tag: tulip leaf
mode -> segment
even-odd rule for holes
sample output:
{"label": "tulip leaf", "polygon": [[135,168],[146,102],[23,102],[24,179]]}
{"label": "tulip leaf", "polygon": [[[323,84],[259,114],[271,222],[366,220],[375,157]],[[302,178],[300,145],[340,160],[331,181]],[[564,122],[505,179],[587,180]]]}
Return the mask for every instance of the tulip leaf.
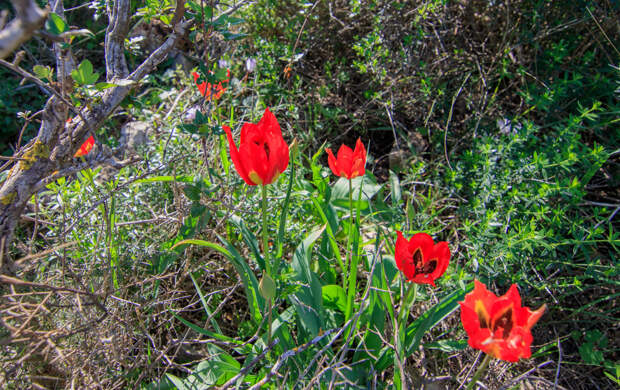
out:
{"label": "tulip leaf", "polygon": [[399,206],[402,201],[402,197],[401,188],[398,176],[396,173],[390,170],[390,185],[392,200],[392,204],[395,206]]}
{"label": "tulip leaf", "polygon": [[212,315],[204,296],[201,290],[199,285],[194,277],[193,273],[190,272],[190,277],[199,296],[201,302],[206,314],[207,314],[208,318],[210,318],[214,329],[215,329],[217,333],[222,334],[221,328],[219,326],[216,320]]}
{"label": "tulip leaf", "polygon": [[227,241],[219,236],[220,241],[224,243],[232,255],[230,259],[242,279],[244,286],[251,314],[255,322],[259,323],[262,317],[262,312],[265,306],[265,302],[259,293],[258,281],[252,270],[238,251]]}
{"label": "tulip leaf", "polygon": [[264,259],[260,252],[259,245],[258,241],[256,237],[247,227],[245,223],[239,216],[233,215],[229,220],[236,226],[240,229],[243,239],[250,249],[255,259],[261,270],[265,271],[265,264]]}
{"label": "tulip leaf", "polygon": [[406,348],[406,354],[411,354],[415,352],[419,346],[424,334],[430,330],[459,307],[458,302],[463,301],[466,294],[474,288],[473,282],[467,285],[465,289],[458,289],[442,299],[440,302],[427,311],[407,327],[405,340]]}
{"label": "tulip leaf", "polygon": [[454,353],[465,349],[468,344],[467,340],[464,339],[460,340],[440,340],[422,345],[426,349],[434,349],[439,350],[446,353]]}
{"label": "tulip leaf", "polygon": [[341,257],[339,248],[335,238],[334,231],[332,228],[332,225],[326,214],[316,198],[310,196],[310,199],[315,207],[325,226],[330,245],[338,263],[342,270],[345,270],[344,264]]}
{"label": "tulip leaf", "polygon": [[232,263],[242,280],[246,294],[246,297],[253,320],[259,323],[262,317],[262,311],[265,304],[264,299],[260,296],[258,287],[259,283],[252,270],[238,251],[227,241],[219,236],[220,241],[227,247],[225,248],[215,243],[203,240],[195,239],[188,239],[177,242],[171,249],[173,249],[181,245],[192,244],[207,247],[216,251],[222,254]]}
{"label": "tulip leaf", "polygon": [[322,287],[322,294],[323,302],[324,306],[336,310],[340,310],[343,314],[346,309],[346,295],[344,290],[341,286],[332,284],[333,285],[326,285]]}
{"label": "tulip leaf", "polygon": [[[474,288],[473,282],[468,284],[464,290],[460,289],[453,292],[445,297],[437,304],[431,308],[407,327],[405,342],[406,344],[405,355],[411,355],[417,350],[424,334],[435,326],[459,307],[458,302],[464,300],[465,295]],[[394,362],[394,349],[391,347],[384,347],[381,351],[380,355],[375,366],[375,370],[382,371],[389,367],[390,363]]]}
{"label": "tulip leaf", "polygon": [[321,284],[318,278],[310,268],[310,256],[314,242],[319,238],[326,227],[322,227],[310,233],[300,244],[295,251],[291,265],[295,273],[295,279],[303,284],[298,292],[289,296],[291,302],[295,307],[303,328],[310,333],[311,337],[316,337],[323,326],[323,301]]}
{"label": "tulip leaf", "polygon": [[[378,184],[367,176],[352,179],[352,191],[353,207],[362,210],[368,209],[370,200],[378,193],[382,186]],[[345,178],[340,178],[333,186],[331,194],[331,203],[335,206],[348,209],[349,207],[349,180]]]}

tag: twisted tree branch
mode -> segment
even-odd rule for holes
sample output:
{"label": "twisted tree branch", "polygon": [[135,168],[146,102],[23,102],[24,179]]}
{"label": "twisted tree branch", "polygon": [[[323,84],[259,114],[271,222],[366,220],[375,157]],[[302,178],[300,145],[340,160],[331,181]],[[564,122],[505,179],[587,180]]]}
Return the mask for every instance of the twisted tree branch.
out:
{"label": "twisted tree branch", "polygon": [[[167,40],[130,74],[124,56],[124,39],[128,30],[129,16],[129,0],[120,0],[115,3],[105,41],[105,53],[107,77],[110,82],[120,84],[115,87],[107,89],[98,97],[99,103],[91,105],[86,104],[79,114],[80,120],[66,124],[68,107],[59,96],[53,95],[47,102],[42,114],[42,122],[37,138],[16,153],[23,159],[17,159],[7,178],[0,186],[0,273],[12,273],[16,271],[7,255],[13,236],[13,232],[28,201],[47,181],[54,171],[67,172],[76,166],[74,154],[91,130],[100,127],[106,119],[129,93],[144,77],[154,70],[156,66],[164,60],[180,38],[184,36],[192,21],[182,21],[184,7],[177,8],[178,13],[174,19],[180,21],[174,27]],[[59,46],[55,48],[59,79],[66,86],[61,90],[61,95],[71,90],[73,82],[68,76],[75,63],[70,51]],[[51,8],[62,17],[64,13],[61,0],[56,0]],[[93,160],[93,165],[101,160]],[[119,82],[123,80],[131,82]]]}
{"label": "twisted tree branch", "polygon": [[30,39],[35,32],[42,26],[48,14],[48,10],[39,8],[34,0],[12,0],[11,2],[15,10],[16,16],[7,26],[0,31],[0,59],[6,58],[9,54],[23,43]]}

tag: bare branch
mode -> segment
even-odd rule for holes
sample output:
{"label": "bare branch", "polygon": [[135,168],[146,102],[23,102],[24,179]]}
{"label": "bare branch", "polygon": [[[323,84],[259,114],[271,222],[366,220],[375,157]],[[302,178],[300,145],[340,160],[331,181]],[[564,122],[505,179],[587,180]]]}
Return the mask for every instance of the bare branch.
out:
{"label": "bare branch", "polygon": [[[70,77],[70,72],[76,68],[76,63],[69,45],[65,45],[55,42],[53,46],[56,59],[58,81],[63,85],[63,93],[66,89],[69,93],[72,89],[73,83]],[[64,19],[64,8],[62,0],[54,0],[50,2],[52,11]]]}
{"label": "bare branch", "polygon": [[116,0],[109,16],[109,23],[105,37],[105,58],[107,77],[109,82],[116,78],[125,78],[129,72],[124,53],[124,41],[129,29],[129,18],[130,4],[129,0]]}
{"label": "bare branch", "polygon": [[11,0],[17,16],[10,22],[8,26],[0,31],[0,59],[4,59],[14,50],[29,39],[43,24],[48,14],[48,10],[39,8],[34,0]]}
{"label": "bare branch", "polygon": [[[115,87],[107,89],[99,97],[99,103],[81,111],[80,121],[69,126],[65,125],[68,107],[56,94],[49,99],[43,111],[41,127],[36,138],[20,152],[20,156],[28,159],[28,161],[19,161],[13,168],[7,179],[0,185],[0,272],[11,273],[16,271],[15,264],[5,257],[13,236],[13,232],[28,201],[55,171],[72,173],[76,166],[73,155],[90,131],[99,127],[144,76],[153,71],[157,65],[164,60],[180,38],[184,36],[192,21],[178,22],[166,41],[128,76],[127,74],[122,42],[126,33],[128,0],[120,0],[115,3],[116,11],[112,12],[111,26],[106,41],[106,63],[109,80],[126,78],[135,83],[121,83]],[[73,69],[74,63],[70,50],[66,50],[54,43],[60,80],[65,86],[61,94],[68,92],[73,85],[72,80],[68,78],[68,70]],[[62,17],[64,13],[61,0],[55,0],[51,8]],[[115,165],[119,167],[127,162],[119,162]],[[116,51],[116,54],[110,54],[107,50]],[[3,260],[10,261],[3,264]]]}

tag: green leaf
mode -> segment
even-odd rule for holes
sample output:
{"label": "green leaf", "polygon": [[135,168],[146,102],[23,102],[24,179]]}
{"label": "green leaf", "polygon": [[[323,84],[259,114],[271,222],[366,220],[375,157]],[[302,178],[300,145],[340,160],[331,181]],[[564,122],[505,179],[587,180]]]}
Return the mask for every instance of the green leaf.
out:
{"label": "green leaf", "polygon": [[207,241],[196,239],[187,239],[178,242],[171,247],[171,250],[177,248],[178,246],[190,244],[191,245],[197,245],[207,247],[221,253],[228,258],[230,258],[233,256],[231,252],[219,245],[218,244]]}
{"label": "green leaf", "polygon": [[45,26],[46,30],[51,34],[55,35],[59,35],[69,30],[69,27],[65,21],[57,14],[53,12],[50,12],[47,20]]}
{"label": "green leaf", "polygon": [[184,192],[188,199],[189,199],[195,202],[200,201],[201,193],[201,191],[199,187],[195,185],[189,184],[187,184],[183,189]]}
{"label": "green leaf", "polygon": [[395,207],[401,203],[402,199],[401,189],[399,179],[397,174],[390,170],[390,183],[392,199],[392,203]]}
{"label": "green leaf", "polygon": [[106,82],[100,82],[95,84],[95,88],[99,91],[100,91],[117,86],[117,84]]}
{"label": "green leaf", "polygon": [[346,309],[346,297],[344,289],[340,285],[326,285],[322,287],[322,292],[323,304],[327,307],[332,309],[339,310],[344,313]]}
{"label": "green leaf", "polygon": [[244,38],[248,36],[248,34],[242,33],[232,33],[228,31],[224,31],[226,32],[222,32],[222,36],[223,36],[225,40],[239,40]]}
{"label": "green leaf", "polygon": [[180,175],[176,176],[156,176],[148,178],[136,180],[133,184],[142,183],[165,182],[184,182],[186,183],[194,181],[194,176],[188,175]]}
{"label": "green leaf", "polygon": [[258,240],[254,234],[250,231],[245,223],[239,216],[234,215],[228,220],[240,229],[244,241],[250,249],[260,269],[264,271],[266,269],[264,259],[260,252]]}
{"label": "green leaf", "polygon": [[446,353],[452,353],[460,351],[465,349],[468,344],[467,340],[440,340],[422,345],[426,349],[436,349]]}
{"label": "green leaf", "polygon": [[223,68],[219,68],[214,72],[214,76],[217,82],[218,81],[223,81],[227,79],[228,79],[228,73],[227,69]]}
{"label": "green leaf", "polygon": [[159,19],[165,24],[168,25],[170,24],[171,19],[169,15],[160,15]]}
{"label": "green leaf", "polygon": [[303,285],[297,293],[289,297],[296,310],[303,328],[313,337],[317,336],[319,332],[323,327],[322,290],[320,282],[318,278],[310,269],[310,256],[314,242],[320,237],[323,232],[324,228],[319,228],[309,234],[296,249],[292,261],[292,267],[296,274],[295,279],[303,283]]}
{"label": "green leaf", "polygon": [[222,331],[219,326],[215,318],[213,317],[208,305],[200,288],[192,273],[190,273],[190,277],[193,283],[198,294],[203,307],[207,316],[211,318],[211,322],[216,332],[222,334]]}
{"label": "green leaf", "polygon": [[329,220],[318,201],[315,197],[310,197],[310,199],[325,225],[326,232],[329,240],[330,245],[338,263],[342,270],[346,269],[342,260],[337,242]]}
{"label": "green leaf", "polygon": [[228,254],[227,259],[232,263],[240,277],[244,286],[246,297],[253,320],[257,323],[259,323],[262,317],[262,312],[265,307],[265,301],[259,293],[259,283],[254,273],[244,258],[234,247],[234,246],[224,239],[218,236],[219,239],[226,245]]}
{"label": "green leaf", "polygon": [[[374,195],[383,187],[365,176],[352,179],[352,191],[353,207],[362,210],[369,208],[369,202]],[[349,209],[349,180],[345,178],[340,178],[334,185],[332,189],[331,202],[334,206]]]}
{"label": "green leaf", "polygon": [[275,281],[268,274],[264,273],[261,278],[259,285],[259,290],[263,298],[269,301],[273,301],[276,295],[277,287]]}
{"label": "green leaf", "polygon": [[423,314],[407,327],[405,340],[406,346],[406,353],[411,354],[415,352],[420,344],[424,334],[430,330],[459,307],[458,301],[463,301],[466,294],[473,289],[473,282],[468,284],[464,290],[457,290],[445,297],[437,304]]}
{"label": "green leaf", "polygon": [[[473,282],[468,284],[464,290],[456,290],[442,299],[438,304],[434,306],[407,327],[405,341],[406,345],[405,354],[410,355],[414,353],[420,345],[423,335],[431,329],[458,308],[458,302],[463,300],[465,295],[473,289]],[[389,367],[390,363],[394,361],[394,349],[390,347],[385,347],[382,350],[375,366],[376,371],[382,371]]]}
{"label": "green leaf", "polygon": [[237,25],[242,23],[246,21],[245,20],[241,18],[230,16],[227,17],[227,22],[231,25]]}
{"label": "green leaf", "polygon": [[189,390],[189,388],[185,386],[185,381],[169,373],[166,373],[166,378],[171,381],[178,390]]}
{"label": "green leaf", "polygon": [[99,77],[99,74],[93,72],[93,65],[89,60],[85,59],[80,64],[77,69],[71,70],[71,76],[78,84],[83,85],[90,85],[95,83]]}
{"label": "green leaf", "polygon": [[48,66],[35,65],[33,68],[33,72],[37,75],[38,78],[43,79],[47,79],[48,81],[52,81],[53,77],[53,70]]}

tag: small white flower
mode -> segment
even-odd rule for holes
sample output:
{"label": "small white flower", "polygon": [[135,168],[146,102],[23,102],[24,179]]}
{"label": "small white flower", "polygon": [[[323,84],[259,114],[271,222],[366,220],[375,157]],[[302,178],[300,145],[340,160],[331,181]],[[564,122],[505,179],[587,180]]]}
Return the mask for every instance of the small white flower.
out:
{"label": "small white flower", "polygon": [[246,71],[249,73],[253,72],[255,70],[256,66],[256,60],[253,58],[248,58],[246,61]]}
{"label": "small white flower", "polygon": [[185,122],[193,122],[196,116],[197,110],[198,112],[198,107],[195,106],[188,109],[183,118]]}
{"label": "small white flower", "polygon": [[500,133],[508,135],[511,134],[517,134],[518,131],[522,129],[522,125],[518,123],[514,123],[514,124],[507,118],[501,118],[496,121],[496,123]]}
{"label": "small white flower", "polygon": [[228,62],[224,59],[220,59],[218,62],[219,69],[220,68],[227,68],[228,66]]}

